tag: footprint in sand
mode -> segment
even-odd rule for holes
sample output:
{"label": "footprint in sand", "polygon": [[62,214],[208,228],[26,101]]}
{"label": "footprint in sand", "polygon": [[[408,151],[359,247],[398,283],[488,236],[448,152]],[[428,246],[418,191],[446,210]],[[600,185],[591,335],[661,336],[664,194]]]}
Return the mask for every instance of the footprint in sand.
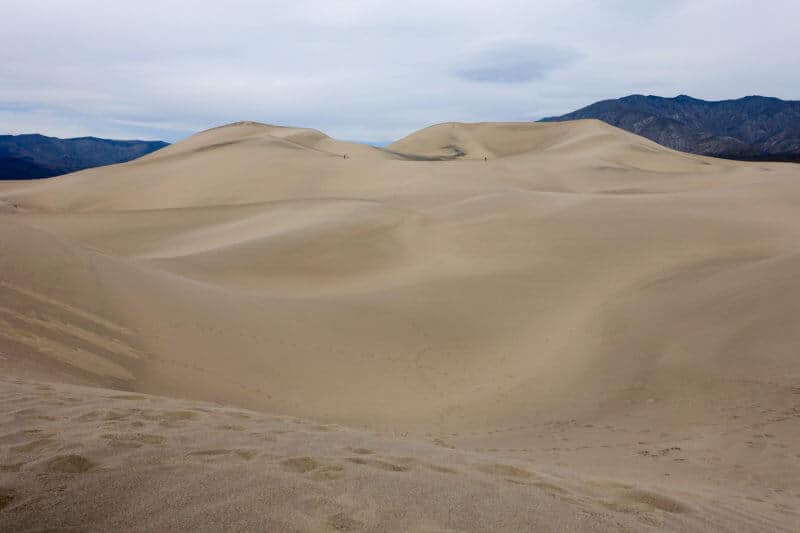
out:
{"label": "footprint in sand", "polygon": [[222,413],[230,417],[239,418],[239,419],[248,420],[252,418],[249,414],[239,412],[231,411],[230,411]]}
{"label": "footprint in sand", "polygon": [[353,453],[361,455],[370,455],[374,453],[374,451],[370,449],[364,448],[349,448],[347,449]]}
{"label": "footprint in sand", "polygon": [[246,428],[242,426],[234,424],[225,424],[217,427],[219,429],[227,431],[245,431]]}
{"label": "footprint in sand", "polygon": [[286,459],[281,463],[284,469],[291,472],[301,474],[311,474],[311,478],[320,481],[329,481],[339,479],[345,475],[345,469],[339,465],[335,465],[325,464],[311,457],[298,457]]}
{"label": "footprint in sand", "polygon": [[16,497],[16,493],[14,490],[0,487],[0,511],[9,506],[13,501]]}
{"label": "footprint in sand", "polygon": [[57,456],[49,460],[46,465],[47,471],[55,473],[65,473],[74,474],[87,472],[98,466],[98,464],[80,455],[71,454],[67,455]]}
{"label": "footprint in sand", "polygon": [[337,513],[329,517],[327,521],[328,525],[335,530],[340,531],[352,531],[364,528],[366,524],[349,516],[345,513]]}
{"label": "footprint in sand", "polygon": [[208,450],[200,450],[189,452],[187,456],[206,457],[213,457],[225,455],[235,455],[245,460],[250,460],[260,453],[256,450],[250,449],[210,449]]}
{"label": "footprint in sand", "polygon": [[529,484],[546,492],[551,494],[564,495],[569,494],[569,491],[564,488],[549,482],[541,481],[534,481]]}
{"label": "footprint in sand", "polygon": [[297,457],[286,459],[281,463],[286,470],[297,473],[306,473],[316,469],[322,466],[321,463],[310,457]]}
{"label": "footprint in sand", "polygon": [[213,457],[230,454],[232,450],[222,449],[210,449],[208,450],[199,450],[190,452],[187,454],[188,456],[207,457]]}
{"label": "footprint in sand", "polygon": [[238,449],[234,451],[236,455],[245,460],[250,460],[257,456],[259,452],[253,449]]}
{"label": "footprint in sand", "polygon": [[553,496],[563,496],[571,493],[570,491],[556,484],[545,481],[539,479],[531,480],[535,475],[522,468],[504,464],[487,464],[478,466],[478,470],[491,475],[496,475],[504,477],[508,481],[515,484],[535,487]]}
{"label": "footprint in sand", "polygon": [[658,510],[670,513],[682,514],[690,512],[690,508],[681,502],[665,495],[640,489],[630,489],[623,492],[616,498],[611,501],[600,502],[607,508],[614,511],[627,513],[648,512]]}
{"label": "footprint in sand", "polygon": [[191,411],[160,411],[153,414],[145,414],[144,418],[149,420],[158,421],[161,426],[173,428],[182,427],[185,422],[197,419],[199,415],[195,412]]}
{"label": "footprint in sand", "polygon": [[349,462],[360,465],[364,465],[391,472],[406,472],[412,469],[410,465],[401,465],[378,459],[368,459],[361,457],[352,457],[347,459]]}
{"label": "footprint in sand", "polygon": [[313,480],[322,481],[331,481],[341,479],[345,474],[345,467],[338,465],[326,465],[312,472],[311,476]]}
{"label": "footprint in sand", "polygon": [[94,421],[101,417],[103,413],[95,410],[84,413],[77,417],[78,422],[89,422]]}
{"label": "footprint in sand", "polygon": [[104,434],[100,437],[106,440],[110,446],[129,447],[136,448],[141,447],[144,445],[161,445],[166,442],[166,438],[160,435],[136,433],[134,434]]}
{"label": "footprint in sand", "polygon": [[459,473],[455,470],[441,465],[430,463],[421,463],[424,467],[435,472],[443,474],[454,474]]}

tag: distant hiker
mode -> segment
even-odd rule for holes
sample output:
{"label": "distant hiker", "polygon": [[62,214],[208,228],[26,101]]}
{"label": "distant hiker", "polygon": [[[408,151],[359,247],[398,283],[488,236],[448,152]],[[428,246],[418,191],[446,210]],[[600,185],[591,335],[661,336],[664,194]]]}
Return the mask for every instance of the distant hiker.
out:
{"label": "distant hiker", "polygon": [[486,156],[484,156],[484,161],[486,162],[488,161],[488,157]]}
{"label": "distant hiker", "polygon": [[348,155],[347,154],[343,154],[343,158],[346,159],[348,159]]}

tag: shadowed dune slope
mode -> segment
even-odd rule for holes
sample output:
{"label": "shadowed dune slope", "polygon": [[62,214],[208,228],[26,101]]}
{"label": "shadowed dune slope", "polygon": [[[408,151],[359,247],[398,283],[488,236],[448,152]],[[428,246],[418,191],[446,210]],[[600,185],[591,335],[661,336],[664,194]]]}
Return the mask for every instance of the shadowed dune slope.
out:
{"label": "shadowed dune slope", "polygon": [[140,160],[36,183],[0,185],[0,371],[7,375],[231,404],[238,407],[438,441],[473,451],[501,450],[506,458],[579,468],[596,476],[640,480],[702,495],[735,485],[750,514],[784,526],[797,525],[800,392],[800,303],[800,169],[793,165],[731,162],[678,153],[594,120],[546,124],[446,124],[427,128],[383,149],[336,141],[314,130],[239,123],[203,132]]}

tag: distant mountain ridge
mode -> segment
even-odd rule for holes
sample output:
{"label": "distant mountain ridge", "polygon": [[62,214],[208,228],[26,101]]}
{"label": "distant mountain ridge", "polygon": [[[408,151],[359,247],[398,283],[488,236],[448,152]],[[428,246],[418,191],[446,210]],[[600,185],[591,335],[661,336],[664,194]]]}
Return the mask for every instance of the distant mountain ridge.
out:
{"label": "distant mountain ridge", "polygon": [[763,96],[748,96],[733,100],[707,101],[683,95],[672,98],[654,96],[632,95],[621,98],[601,101],[562,116],[542,118],[542,123],[581,119],[598,119],[617,127],[645,137],[667,147],[686,152],[730,159],[800,162],[800,101],[789,101]]}
{"label": "distant mountain ridge", "polygon": [[51,177],[94,167],[126,162],[145,155],[169,145],[162,141],[114,140],[89,137],[63,139],[34,134],[0,135],[0,179],[30,179]]}

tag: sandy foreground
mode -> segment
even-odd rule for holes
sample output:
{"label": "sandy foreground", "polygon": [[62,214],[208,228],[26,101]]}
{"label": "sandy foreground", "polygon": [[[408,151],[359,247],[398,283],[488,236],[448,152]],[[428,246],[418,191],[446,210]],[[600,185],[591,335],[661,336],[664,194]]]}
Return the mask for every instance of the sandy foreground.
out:
{"label": "sandy foreground", "polygon": [[202,529],[483,531],[629,529],[768,531],[800,529],[800,167],[788,164],[731,162],[674,152],[595,120],[547,124],[441,124],[418,132],[384,149],[336,141],[317,131],[244,122],[207,131],[134,162],[33,182],[0,184],[0,530]]}

